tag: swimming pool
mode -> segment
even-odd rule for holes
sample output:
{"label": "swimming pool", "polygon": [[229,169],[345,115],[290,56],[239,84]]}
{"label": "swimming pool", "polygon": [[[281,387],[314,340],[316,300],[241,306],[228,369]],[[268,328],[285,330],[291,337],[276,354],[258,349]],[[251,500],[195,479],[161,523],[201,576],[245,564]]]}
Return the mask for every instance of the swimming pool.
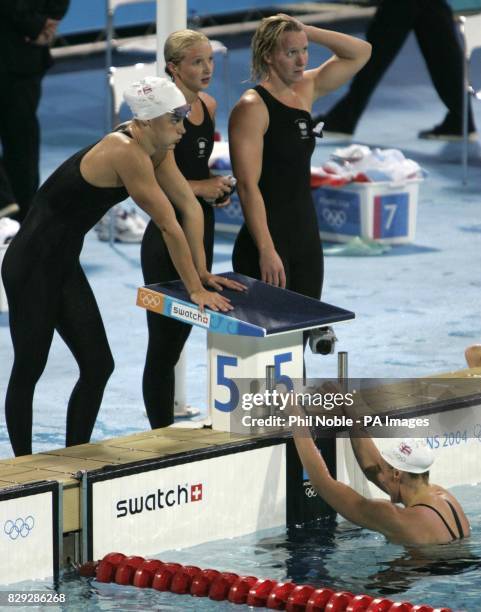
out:
{"label": "swimming pool", "polygon": [[[408,551],[402,546],[387,543],[383,536],[329,518],[305,525],[280,529],[270,529],[244,537],[218,541],[181,550],[174,550],[162,553],[162,560],[194,565],[278,580],[291,580],[299,584],[330,587],[334,589],[387,597],[395,601],[407,601],[449,607],[456,611],[475,612],[480,610],[481,579],[481,485],[456,487],[451,489],[463,505],[471,521],[472,535],[469,540],[441,546],[419,548]],[[207,611],[211,612],[241,609],[233,604],[143,589],[98,583],[78,576],[75,572],[66,572],[58,587],[58,592],[66,595],[67,609],[84,610],[118,610]],[[53,589],[50,584],[29,582],[10,586],[10,590]]]}

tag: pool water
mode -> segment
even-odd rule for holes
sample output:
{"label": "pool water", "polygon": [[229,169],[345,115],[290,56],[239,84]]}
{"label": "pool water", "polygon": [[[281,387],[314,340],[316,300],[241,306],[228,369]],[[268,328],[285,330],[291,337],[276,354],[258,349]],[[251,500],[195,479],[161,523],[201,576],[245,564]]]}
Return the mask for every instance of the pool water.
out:
{"label": "pool water", "polygon": [[[243,537],[209,543],[182,550],[173,550],[158,555],[162,560],[194,565],[278,580],[291,580],[299,584],[311,584],[315,586],[327,586],[334,589],[387,597],[393,600],[450,607],[455,611],[478,612],[481,608],[481,485],[454,487],[453,492],[461,502],[471,522],[472,534],[468,540],[440,546],[415,548],[408,551],[402,546],[387,543],[384,537],[341,521],[326,519],[295,527],[270,529]],[[65,573],[58,587],[58,591],[67,595],[67,605],[62,609],[81,610],[142,610],[218,612],[242,609],[233,604],[206,599],[101,583],[79,577],[74,571]],[[15,589],[51,589],[52,585],[33,583],[15,585]]]}

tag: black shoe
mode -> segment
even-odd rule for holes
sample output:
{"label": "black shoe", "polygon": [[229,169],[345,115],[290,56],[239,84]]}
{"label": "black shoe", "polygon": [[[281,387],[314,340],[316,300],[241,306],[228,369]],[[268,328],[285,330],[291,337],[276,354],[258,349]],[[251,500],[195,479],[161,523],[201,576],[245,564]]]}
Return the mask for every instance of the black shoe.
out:
{"label": "black shoe", "polygon": [[[431,140],[458,141],[463,141],[463,135],[462,130],[454,130],[442,124],[440,124],[428,130],[423,130],[418,133],[418,138],[422,139]],[[473,129],[468,131],[467,137],[469,142],[473,142],[477,141],[478,137],[477,131]]]}

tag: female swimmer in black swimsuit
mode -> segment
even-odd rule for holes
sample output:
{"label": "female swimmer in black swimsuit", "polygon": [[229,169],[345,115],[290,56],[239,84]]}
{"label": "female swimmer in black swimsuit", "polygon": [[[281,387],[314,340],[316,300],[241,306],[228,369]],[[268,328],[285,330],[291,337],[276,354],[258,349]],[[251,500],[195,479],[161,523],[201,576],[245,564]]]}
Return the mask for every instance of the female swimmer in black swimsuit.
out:
{"label": "female swimmer in black swimsuit", "polygon": [[[105,386],[114,365],[104,328],[94,295],[79,262],[84,236],[110,208],[130,195],[158,226],[173,262],[193,301],[200,306],[225,311],[232,309],[228,299],[203,287],[232,286],[229,282],[208,272],[203,245],[203,213],[188,184],[176,166],[173,150],[185,132],[183,121],[190,108],[180,90],[169,79],[151,77],[135,83],[126,91],[125,97],[135,116],[121,129],[106,136],[99,142],[82,150],[63,163],[41,187],[26,218],[7,251],[2,269],[2,276],[9,302],[11,335],[14,347],[14,361],[6,397],[6,421],[14,454],[23,455],[32,453],[32,405],[35,386],[45,367],[54,331],[58,331],[72,352],[79,366],[80,375],[68,403],[66,446],[89,442]],[[183,219],[183,228],[179,225],[172,203]]]}

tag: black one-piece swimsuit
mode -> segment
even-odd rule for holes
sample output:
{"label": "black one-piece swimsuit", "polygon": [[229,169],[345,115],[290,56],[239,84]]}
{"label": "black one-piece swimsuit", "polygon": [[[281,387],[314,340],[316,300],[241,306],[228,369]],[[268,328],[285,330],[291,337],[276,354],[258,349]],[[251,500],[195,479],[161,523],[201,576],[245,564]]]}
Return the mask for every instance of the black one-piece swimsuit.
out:
{"label": "black one-piece swimsuit", "polygon": [[[167,317],[147,311],[149,338],[143,377],[143,393],[146,410],[152,428],[168,426],[173,422],[175,382],[175,368],[192,326]],[[204,117],[200,125],[192,124],[188,119],[184,120],[185,133],[174,151],[176,162],[183,175],[189,180],[204,180],[210,177],[208,162],[213,148],[214,136],[214,125],[206,106],[201,99]],[[155,224],[150,221],[144,236],[141,249],[141,261],[145,284],[163,282],[180,279],[172,262],[161,233]],[[204,218],[204,243],[207,267],[211,269],[213,257],[214,237],[214,214],[212,206],[199,197],[203,212]]]}
{"label": "black one-piece swimsuit", "polygon": [[[255,89],[266,105],[269,115],[269,126],[264,136],[262,166],[259,186],[265,205],[268,226],[277,252],[283,262],[287,283],[287,288],[307,296],[320,299],[323,281],[323,256],[317,220],[310,187],[310,162],[315,144],[310,113],[304,110],[286,106],[275,98],[263,87],[259,85]],[[260,279],[259,254],[245,223],[239,233],[235,243],[233,255],[233,267],[235,271]]]}
{"label": "black one-piece swimsuit", "polygon": [[35,386],[45,367],[54,331],[57,330],[71,350],[79,366],[80,376],[70,398],[67,415],[67,445],[88,442],[98,413],[105,385],[113,369],[113,360],[95,298],[79,262],[84,236],[112,206],[128,197],[125,187],[103,188],[94,186],[81,177],[80,166],[82,158],[95,144],[76,153],[62,164],[39,189],[27,216],[6,252],[2,269],[2,276],[8,298],[10,327],[14,350],[14,362],[6,396],[6,420],[11,443],[16,455],[30,454],[32,433],[32,403]]}

